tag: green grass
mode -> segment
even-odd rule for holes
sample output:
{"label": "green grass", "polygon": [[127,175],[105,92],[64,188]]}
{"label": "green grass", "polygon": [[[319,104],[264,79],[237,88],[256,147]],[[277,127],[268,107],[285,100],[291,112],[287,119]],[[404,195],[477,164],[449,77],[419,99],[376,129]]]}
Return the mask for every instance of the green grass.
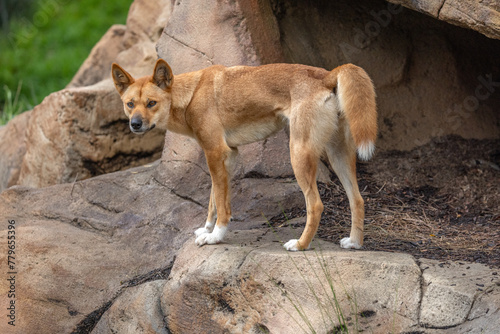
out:
{"label": "green grass", "polygon": [[[25,17],[16,17],[11,19],[9,26],[10,32],[0,31],[0,87],[3,88],[0,97],[0,124],[3,124],[20,111],[28,110],[41,102],[44,97],[53,92],[63,89],[70,81],[90,52],[92,48],[112,24],[124,24],[132,0],[127,1],[117,0],[100,1],[96,0],[81,0],[77,1],[61,0],[37,0],[30,14]],[[15,100],[17,90],[22,81],[21,89]],[[9,103],[16,101],[16,105],[14,109]],[[11,106],[7,111],[6,106]]]}
{"label": "green grass", "polygon": [[0,124],[4,124],[16,115],[22,112],[24,104],[20,100],[20,94],[22,86],[22,82],[20,82],[15,92],[12,92],[8,87],[4,85],[3,90],[4,90],[5,98],[4,104],[2,109],[2,113],[0,113]]}

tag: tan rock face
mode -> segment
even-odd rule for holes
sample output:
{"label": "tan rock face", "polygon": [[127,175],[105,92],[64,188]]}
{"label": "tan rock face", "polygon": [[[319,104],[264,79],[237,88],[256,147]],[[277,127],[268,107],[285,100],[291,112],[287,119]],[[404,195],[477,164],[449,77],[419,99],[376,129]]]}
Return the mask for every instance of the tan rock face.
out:
{"label": "tan rock face", "polygon": [[167,61],[173,69],[174,74],[197,70],[215,64],[220,64],[228,66],[237,65],[258,65],[263,63],[278,62],[283,61],[282,53],[279,41],[279,30],[272,12],[271,4],[266,1],[202,2],[189,0],[177,3],[166,25],[157,48],[159,56]]}
{"label": "tan rock face", "polygon": [[168,0],[149,1],[147,0],[136,0],[131,4],[127,18],[127,29],[124,38],[124,45],[127,49],[138,43],[146,41],[156,42],[160,36],[171,15],[173,8],[173,2]]}
{"label": "tan rock face", "polygon": [[[0,199],[0,219],[5,222],[15,219],[17,244],[16,253],[18,278],[16,302],[19,306],[16,330],[22,333],[69,333],[88,315],[112,301],[122,289],[156,269],[168,267],[177,249],[205,219],[204,209],[172,194],[170,190],[158,184],[152,176],[155,165],[106,175],[79,182],[37,189],[14,187],[2,192]],[[0,302],[5,306],[8,302],[8,282],[2,278],[0,282]],[[0,243],[7,245],[6,223],[0,232]],[[6,321],[0,321],[0,333],[12,332]],[[7,252],[2,252],[0,261],[6,263]]]}
{"label": "tan rock face", "polygon": [[143,334],[169,334],[161,308],[160,297],[166,280],[158,280],[150,282],[134,287],[126,289],[111,306],[98,324],[91,333],[96,334],[130,333]]}
{"label": "tan rock face", "polygon": [[[226,244],[199,248],[191,243],[186,243],[176,259],[170,278],[164,286],[161,301],[166,324],[172,333],[209,332],[250,333],[297,333],[306,332],[329,333],[340,325],[339,318],[344,317],[348,330],[381,333],[418,331],[452,327],[435,333],[465,333],[472,328],[487,333],[494,333],[499,323],[495,313],[499,310],[499,279],[484,265],[472,265],[445,264],[429,260],[422,261],[420,268],[412,257],[401,254],[342,250],[338,246],[317,241],[312,252],[290,253],[283,250],[277,241],[293,237],[295,231],[285,228],[272,233],[265,231],[248,231],[228,235]],[[462,276],[468,269],[473,276]],[[480,291],[477,284],[483,287]]]}

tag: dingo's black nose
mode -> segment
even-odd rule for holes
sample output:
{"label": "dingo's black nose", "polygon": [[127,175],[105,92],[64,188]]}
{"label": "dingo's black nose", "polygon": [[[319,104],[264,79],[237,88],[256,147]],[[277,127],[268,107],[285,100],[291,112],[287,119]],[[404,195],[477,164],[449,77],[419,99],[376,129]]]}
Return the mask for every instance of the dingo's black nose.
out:
{"label": "dingo's black nose", "polygon": [[142,126],[142,118],[140,117],[133,117],[130,121],[130,125],[133,130],[140,130]]}

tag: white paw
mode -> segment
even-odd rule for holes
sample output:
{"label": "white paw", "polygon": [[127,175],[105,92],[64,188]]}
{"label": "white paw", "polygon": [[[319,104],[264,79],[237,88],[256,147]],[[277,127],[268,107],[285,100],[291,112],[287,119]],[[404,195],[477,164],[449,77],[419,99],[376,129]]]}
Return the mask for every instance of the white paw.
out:
{"label": "white paw", "polygon": [[341,248],[352,249],[350,248],[360,249],[362,246],[359,244],[355,242],[352,242],[350,238],[348,237],[341,239],[340,244]]}
{"label": "white paw", "polygon": [[224,227],[220,228],[216,225],[212,233],[203,233],[197,236],[196,240],[195,238],[195,243],[199,246],[201,246],[207,244],[216,244],[221,242],[222,241],[228,227]]}
{"label": "white paw", "polygon": [[210,233],[214,226],[214,222],[206,221],[205,226],[201,228],[198,228],[195,232],[195,234],[197,237],[201,235],[206,233]]}
{"label": "white paw", "polygon": [[204,227],[200,228],[199,228],[194,232],[197,237],[203,234],[207,234],[211,232],[206,228]]}
{"label": "white paw", "polygon": [[283,245],[286,250],[291,251],[297,251],[302,250],[299,248],[299,244],[297,239],[291,239]]}

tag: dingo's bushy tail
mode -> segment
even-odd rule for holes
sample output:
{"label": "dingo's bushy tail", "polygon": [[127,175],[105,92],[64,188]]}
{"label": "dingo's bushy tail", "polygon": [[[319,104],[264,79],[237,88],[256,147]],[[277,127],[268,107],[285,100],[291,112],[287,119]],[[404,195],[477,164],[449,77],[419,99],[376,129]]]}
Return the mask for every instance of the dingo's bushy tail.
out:
{"label": "dingo's bushy tail", "polygon": [[375,96],[376,96],[373,84],[367,73],[360,67],[350,64],[337,67],[324,78],[324,83],[329,87],[336,88],[340,107],[346,118],[349,124],[350,131],[357,149],[358,157],[362,160],[369,160],[373,155],[375,148],[375,142],[377,135],[377,116]]}

